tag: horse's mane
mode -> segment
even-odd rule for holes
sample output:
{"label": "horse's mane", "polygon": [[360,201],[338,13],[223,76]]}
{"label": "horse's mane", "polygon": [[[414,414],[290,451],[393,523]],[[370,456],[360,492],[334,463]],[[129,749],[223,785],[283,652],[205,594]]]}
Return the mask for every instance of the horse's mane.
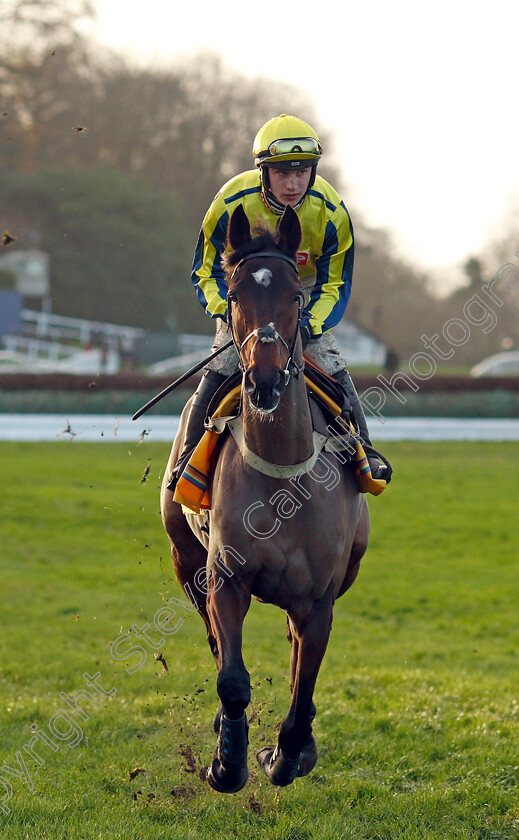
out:
{"label": "horse's mane", "polygon": [[263,251],[274,250],[284,253],[284,249],[280,248],[275,235],[267,227],[259,226],[253,229],[254,238],[245,243],[235,250],[229,253],[225,253],[222,258],[222,263],[224,270],[228,270],[232,268],[236,265],[246,256],[253,253],[259,253]]}

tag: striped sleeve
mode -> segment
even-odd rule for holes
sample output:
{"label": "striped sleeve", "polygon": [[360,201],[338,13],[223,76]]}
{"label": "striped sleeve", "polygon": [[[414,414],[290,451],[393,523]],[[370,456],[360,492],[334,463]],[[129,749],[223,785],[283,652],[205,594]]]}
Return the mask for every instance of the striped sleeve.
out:
{"label": "striped sleeve", "polygon": [[303,321],[309,328],[312,335],[317,337],[336,326],[343,316],[351,293],[354,255],[354,247],[353,230],[348,213],[343,203],[340,204],[333,218],[328,219],[325,227],[322,253],[316,262],[317,273],[316,282],[311,292]]}
{"label": "striped sleeve", "polygon": [[199,300],[208,315],[212,317],[221,317],[225,318],[227,309],[227,286],[223,269],[221,265],[221,256],[224,252],[229,217],[224,205],[217,198],[210,207],[204,219],[197,243],[194,256],[191,279]]}

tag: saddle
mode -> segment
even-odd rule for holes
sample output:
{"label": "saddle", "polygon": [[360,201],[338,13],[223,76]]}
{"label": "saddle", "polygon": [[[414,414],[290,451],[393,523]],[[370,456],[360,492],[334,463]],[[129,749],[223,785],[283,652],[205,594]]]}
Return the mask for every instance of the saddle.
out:
{"label": "saddle", "polygon": [[[230,432],[234,437],[246,463],[263,473],[277,478],[290,478],[310,471],[323,451],[338,454],[343,464],[349,463],[353,465],[359,492],[378,495],[385,489],[386,481],[378,479],[373,479],[365,451],[358,438],[358,432],[351,420],[351,407],[343,390],[337,382],[305,358],[305,376],[313,424],[314,454],[305,462],[287,467],[266,462],[246,447],[241,430],[241,391],[242,375],[239,371],[227,378],[216,392],[209,405],[206,430],[178,481],[174,493],[174,500],[191,512],[200,513],[211,508],[210,491],[210,482],[216,463],[219,443],[224,432]],[[321,414],[315,410],[316,404],[321,410]]]}

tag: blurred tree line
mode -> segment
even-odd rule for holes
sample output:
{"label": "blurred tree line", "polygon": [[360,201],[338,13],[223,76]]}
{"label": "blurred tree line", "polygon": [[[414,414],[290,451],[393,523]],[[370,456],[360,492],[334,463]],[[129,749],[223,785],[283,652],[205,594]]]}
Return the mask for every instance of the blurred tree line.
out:
{"label": "blurred tree line", "polygon": [[[84,29],[94,12],[89,0],[0,0],[3,35],[0,48],[0,228],[17,238],[10,248],[41,248],[51,255],[52,308],[59,314],[102,319],[160,330],[176,321],[184,331],[212,333],[212,324],[198,305],[189,278],[193,250],[203,215],[219,187],[236,173],[253,166],[250,149],[259,125],[281,112],[301,114],[309,123],[317,123],[313,106],[302,91],[264,78],[247,79],[227,68],[218,56],[204,54],[169,68],[142,68],[97,45]],[[452,301],[438,299],[426,276],[395,256],[386,233],[367,229],[350,205],[356,233],[355,285],[347,315],[381,338],[404,359],[423,347],[419,335],[440,329]],[[349,199],[338,172],[325,160],[318,170]],[[325,134],[322,143],[328,151],[332,145]]]}

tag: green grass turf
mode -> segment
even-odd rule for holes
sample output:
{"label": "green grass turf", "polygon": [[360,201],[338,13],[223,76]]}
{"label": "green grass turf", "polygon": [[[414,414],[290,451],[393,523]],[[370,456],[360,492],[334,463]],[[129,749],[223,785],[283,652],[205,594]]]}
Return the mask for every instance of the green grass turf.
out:
{"label": "green grass turf", "polygon": [[[166,674],[147,645],[147,662],[131,675],[125,670],[137,657],[115,662],[110,643],[132,626],[151,622],[168,597],[182,594],[171,573],[167,542],[160,522],[157,491],[169,447],[146,442],[140,446],[59,442],[51,444],[0,444],[2,470],[1,581],[3,623],[0,638],[0,764],[18,769],[17,752],[23,752],[33,788],[0,768],[0,801],[6,794],[1,778],[12,782],[12,795],[0,817],[1,840],[76,840],[248,838],[295,840],[423,840],[510,840],[519,836],[518,768],[517,603],[518,566],[516,472],[519,444],[384,444],[395,469],[395,480],[381,498],[370,498],[373,536],[356,585],[336,604],[334,626],[316,690],[319,761],[311,775],[280,791],[269,784],[257,766],[254,752],[276,738],[275,728],[288,709],[288,649],[281,610],[254,603],[246,620],[244,654],[252,681],[249,784],[233,796],[215,794],[199,776],[216,744],[211,724],[217,704],[214,667],[198,615],[178,608],[183,624],[161,649],[170,671]],[[96,709],[83,700],[87,721],[70,712],[83,737],[73,749],[63,739],[56,753],[42,743],[35,749],[44,763],[40,766],[24,752],[34,722],[48,735],[50,717],[67,705],[59,695],[87,688],[82,675],[100,673],[99,685],[116,692]]]}

